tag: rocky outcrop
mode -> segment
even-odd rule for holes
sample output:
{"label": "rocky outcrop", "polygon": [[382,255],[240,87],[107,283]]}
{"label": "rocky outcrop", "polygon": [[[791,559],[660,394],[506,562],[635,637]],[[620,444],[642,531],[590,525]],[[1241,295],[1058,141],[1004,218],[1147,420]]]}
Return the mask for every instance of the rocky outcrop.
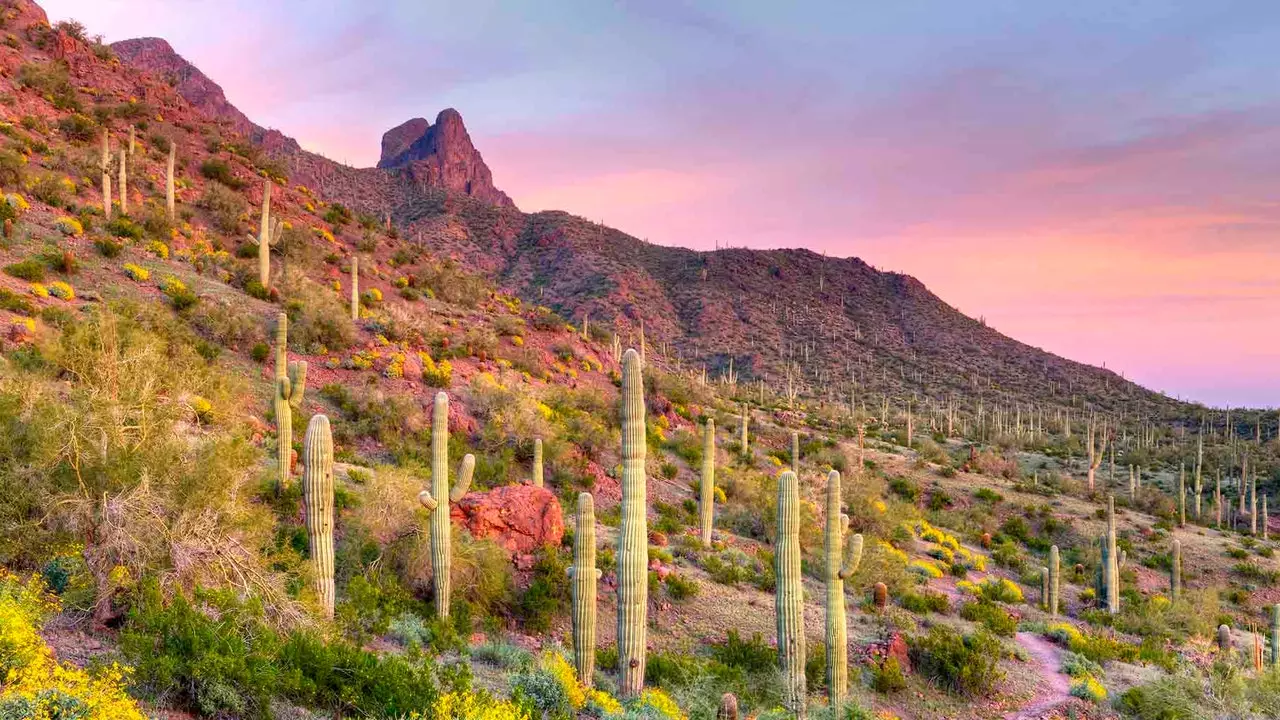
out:
{"label": "rocky outcrop", "polygon": [[382,139],[382,153],[377,168],[403,171],[416,184],[424,188],[440,188],[496,205],[514,206],[509,197],[494,186],[491,172],[474,146],[460,114],[452,108],[439,112],[434,125],[424,119],[415,118],[385,133]]}
{"label": "rocky outcrop", "polygon": [[561,507],[556,497],[549,489],[526,485],[503,486],[487,492],[470,493],[451,508],[452,520],[465,528],[476,538],[491,538],[513,555],[527,555],[544,546],[558,546],[561,542],[565,529]]}

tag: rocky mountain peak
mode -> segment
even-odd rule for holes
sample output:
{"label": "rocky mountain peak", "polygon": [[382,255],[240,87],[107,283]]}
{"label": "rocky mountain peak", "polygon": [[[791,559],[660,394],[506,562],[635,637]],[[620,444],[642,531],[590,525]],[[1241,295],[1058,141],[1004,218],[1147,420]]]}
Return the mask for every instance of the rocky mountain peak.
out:
{"label": "rocky mountain peak", "polygon": [[498,205],[513,206],[511,199],[493,185],[492,173],[473,144],[460,113],[450,107],[438,113],[434,125],[422,118],[414,118],[386,132],[382,139],[382,152],[377,168],[391,170],[405,170],[414,181],[424,186],[440,187]]}

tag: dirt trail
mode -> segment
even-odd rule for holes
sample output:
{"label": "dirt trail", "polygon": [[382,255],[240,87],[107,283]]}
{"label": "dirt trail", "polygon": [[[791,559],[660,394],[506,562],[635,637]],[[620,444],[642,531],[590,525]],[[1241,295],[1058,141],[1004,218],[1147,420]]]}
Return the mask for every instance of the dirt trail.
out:
{"label": "dirt trail", "polygon": [[1060,651],[1058,647],[1041,637],[1032,633],[1018,632],[1015,637],[1016,642],[1026,650],[1041,679],[1040,686],[1031,701],[1021,709],[1013,711],[1005,715],[1005,720],[1039,720],[1061,705],[1069,701],[1070,678],[1060,672]]}

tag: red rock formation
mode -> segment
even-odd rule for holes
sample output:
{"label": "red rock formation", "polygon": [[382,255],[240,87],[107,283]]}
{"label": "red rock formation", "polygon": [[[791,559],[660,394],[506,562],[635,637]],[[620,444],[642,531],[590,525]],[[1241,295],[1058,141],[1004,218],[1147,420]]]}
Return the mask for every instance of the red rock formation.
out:
{"label": "red rock formation", "polygon": [[509,197],[494,186],[491,172],[474,146],[460,114],[452,108],[440,111],[433,126],[421,118],[415,118],[385,133],[382,139],[382,155],[376,167],[391,170],[402,170],[417,185],[424,188],[441,188],[497,205],[514,206]]}
{"label": "red rock formation", "polygon": [[488,492],[470,493],[450,508],[453,521],[466,528],[475,538],[491,538],[510,553],[520,555],[531,553],[543,546],[560,544],[565,530],[560,504],[555,496],[550,490],[529,485],[516,485],[497,488]]}

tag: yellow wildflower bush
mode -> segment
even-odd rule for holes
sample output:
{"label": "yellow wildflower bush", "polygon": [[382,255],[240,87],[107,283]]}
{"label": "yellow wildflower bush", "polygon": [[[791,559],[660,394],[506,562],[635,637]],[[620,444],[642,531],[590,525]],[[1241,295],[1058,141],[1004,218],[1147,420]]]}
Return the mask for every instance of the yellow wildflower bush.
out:
{"label": "yellow wildflower bush", "polygon": [[168,246],[164,243],[158,240],[154,240],[147,244],[146,251],[161,259],[169,259],[170,253]]}
{"label": "yellow wildflower bush", "polygon": [[93,673],[57,661],[39,633],[39,629],[46,617],[57,609],[56,601],[49,599],[40,580],[34,578],[24,581],[0,570],[0,679],[0,709],[17,717],[44,719],[74,717],[83,720],[145,720],[145,716],[124,690],[130,669],[113,664]]}
{"label": "yellow wildflower bush", "polygon": [[438,364],[431,358],[430,354],[421,350],[418,354],[423,367],[422,374],[423,382],[430,387],[445,388],[451,386],[452,376],[452,366],[448,360],[441,360]]}
{"label": "yellow wildflower bush", "polygon": [[84,230],[82,224],[76,219],[69,217],[60,217],[55,222],[55,228],[64,235],[73,236],[78,236],[83,234]]}
{"label": "yellow wildflower bush", "polygon": [[23,195],[16,193],[11,193],[4,196],[4,200],[8,203],[11,208],[19,214],[30,209],[30,205]]}
{"label": "yellow wildflower bush", "polygon": [[54,297],[67,301],[73,300],[75,297],[74,289],[68,283],[61,281],[54,281],[48,284],[48,293]]}
{"label": "yellow wildflower bush", "polygon": [[659,689],[652,688],[643,690],[638,705],[640,710],[655,713],[667,720],[688,720],[688,717],[666,693]]}
{"label": "yellow wildflower bush", "polygon": [[1107,692],[1104,686],[1093,676],[1089,675],[1082,678],[1074,682],[1071,686],[1069,691],[1070,695],[1090,701],[1096,704],[1104,702],[1107,698]]}
{"label": "yellow wildflower bush", "polygon": [[137,282],[144,282],[149,281],[151,274],[147,269],[132,263],[127,263],[123,265],[123,270],[126,276]]}
{"label": "yellow wildflower bush", "polygon": [[45,298],[49,297],[50,293],[47,287],[41,283],[31,283],[29,286],[29,290],[31,294],[39,298]]}
{"label": "yellow wildflower bush", "polygon": [[532,720],[528,712],[511,702],[495,699],[482,691],[467,690],[440,695],[432,706],[429,714],[412,713],[403,720]]}
{"label": "yellow wildflower bush", "polygon": [[928,578],[939,578],[943,576],[942,570],[935,564],[929,561],[920,559],[911,562],[908,567],[909,571],[914,572]]}

